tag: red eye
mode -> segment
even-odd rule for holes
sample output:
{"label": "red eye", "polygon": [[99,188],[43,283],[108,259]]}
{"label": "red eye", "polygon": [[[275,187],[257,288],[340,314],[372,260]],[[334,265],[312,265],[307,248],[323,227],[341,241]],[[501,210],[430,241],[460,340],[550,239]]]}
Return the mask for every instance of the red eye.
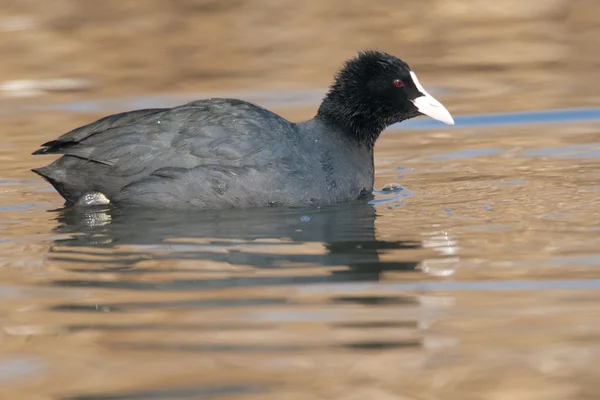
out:
{"label": "red eye", "polygon": [[400,88],[404,86],[404,82],[403,81],[399,79],[395,79],[393,82],[394,86],[397,86],[395,87]]}

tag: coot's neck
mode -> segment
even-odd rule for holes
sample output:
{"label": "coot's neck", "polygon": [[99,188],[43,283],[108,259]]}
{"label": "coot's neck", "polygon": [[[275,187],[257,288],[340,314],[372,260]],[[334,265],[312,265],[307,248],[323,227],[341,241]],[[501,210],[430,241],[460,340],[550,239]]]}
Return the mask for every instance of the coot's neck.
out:
{"label": "coot's neck", "polygon": [[354,104],[348,99],[344,99],[334,91],[327,94],[322,103],[318,111],[316,118],[328,124],[341,128],[341,130],[353,138],[360,144],[365,146],[372,150],[376,141],[388,124],[384,121],[372,117],[377,114],[377,110],[371,110],[363,104]]}

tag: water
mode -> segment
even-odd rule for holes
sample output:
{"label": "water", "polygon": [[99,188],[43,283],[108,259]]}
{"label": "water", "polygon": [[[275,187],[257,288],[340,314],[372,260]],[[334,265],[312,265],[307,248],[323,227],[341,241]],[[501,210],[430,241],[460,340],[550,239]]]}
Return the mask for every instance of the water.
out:
{"label": "water", "polygon": [[599,240],[600,222],[598,150],[599,117],[596,110],[555,111],[487,116],[458,116],[456,129],[445,129],[421,119],[386,132],[376,148],[376,189],[371,200],[318,209],[275,209],[185,213],[113,210],[109,208],[65,211],[57,194],[27,170],[48,161],[42,157],[25,157],[43,141],[92,118],[77,108],[53,107],[2,113],[6,134],[0,154],[0,280],[0,370],[0,398],[104,400],[113,399],[466,399],[597,399],[600,395],[599,374],[594,366],[600,354],[600,263]]}

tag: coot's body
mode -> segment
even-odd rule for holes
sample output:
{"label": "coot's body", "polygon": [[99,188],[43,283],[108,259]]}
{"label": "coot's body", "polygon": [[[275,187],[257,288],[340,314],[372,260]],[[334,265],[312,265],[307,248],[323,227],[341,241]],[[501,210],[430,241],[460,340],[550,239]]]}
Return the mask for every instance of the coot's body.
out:
{"label": "coot's body", "polygon": [[365,52],[345,65],[322,104],[316,117],[308,121],[295,124],[261,107],[236,99],[214,99],[197,101],[174,108],[139,110],[113,115],[77,129],[43,145],[35,154],[60,154],[64,155],[49,166],[33,170],[51,183],[70,205],[91,205],[109,202],[118,206],[136,206],[154,208],[213,208],[322,205],[349,201],[373,190],[373,146],[380,133],[392,123],[423,114],[452,123],[450,114],[424,90],[406,64],[394,57],[380,52]]}

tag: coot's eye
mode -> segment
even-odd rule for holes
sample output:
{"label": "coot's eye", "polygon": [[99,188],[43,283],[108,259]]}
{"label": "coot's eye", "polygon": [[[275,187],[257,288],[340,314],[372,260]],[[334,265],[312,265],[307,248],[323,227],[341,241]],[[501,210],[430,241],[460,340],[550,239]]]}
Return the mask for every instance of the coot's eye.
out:
{"label": "coot's eye", "polygon": [[395,79],[393,82],[394,86],[397,86],[395,87],[400,88],[404,86],[404,82],[403,81],[399,79]]}

